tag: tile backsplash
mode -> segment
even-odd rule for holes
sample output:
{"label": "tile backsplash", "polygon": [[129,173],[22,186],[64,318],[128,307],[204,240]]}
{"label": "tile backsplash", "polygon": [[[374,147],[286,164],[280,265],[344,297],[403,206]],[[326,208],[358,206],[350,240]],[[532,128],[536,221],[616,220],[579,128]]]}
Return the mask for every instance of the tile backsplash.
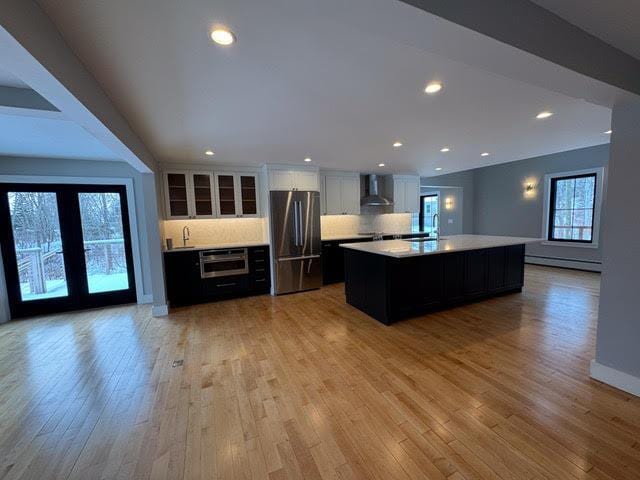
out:
{"label": "tile backsplash", "polygon": [[[251,242],[257,242],[268,241],[266,227],[264,218],[233,218],[227,219],[166,220],[163,225],[163,239],[172,238],[175,246],[181,245],[183,228],[186,224],[190,230],[189,245],[202,245],[222,243]],[[377,215],[335,215],[321,216],[321,231],[323,236],[349,235],[361,232],[412,232],[412,214],[379,214]]]}
{"label": "tile backsplash", "polygon": [[323,236],[331,236],[355,234],[361,232],[386,232],[390,233],[399,232],[408,232],[412,231],[412,222],[413,214],[400,214],[359,215],[327,215],[321,217],[321,230]]}
{"label": "tile backsplash", "polygon": [[261,242],[266,240],[265,218],[232,218],[230,219],[207,219],[185,220],[168,220],[164,222],[164,238],[172,238],[175,246],[181,245],[182,241],[182,230],[186,224],[190,230],[189,245],[202,245],[222,243],[251,242]]}

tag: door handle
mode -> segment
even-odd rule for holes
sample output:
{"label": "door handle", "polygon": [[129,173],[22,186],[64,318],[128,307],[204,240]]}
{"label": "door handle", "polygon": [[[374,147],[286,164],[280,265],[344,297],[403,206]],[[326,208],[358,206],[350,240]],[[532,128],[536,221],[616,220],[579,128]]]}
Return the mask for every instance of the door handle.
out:
{"label": "door handle", "polygon": [[299,201],[297,202],[298,206],[298,211],[299,223],[298,221],[299,228],[299,232],[300,246],[303,246],[304,240],[303,230],[302,223],[302,203],[303,202]]}
{"label": "door handle", "polygon": [[297,206],[297,202],[293,200],[293,205],[294,227],[294,243],[295,247],[300,245],[300,241],[298,236],[299,234],[299,222]]}
{"label": "door handle", "polygon": [[276,260],[279,262],[284,262],[291,261],[304,260],[315,259],[320,258],[320,255],[309,255],[307,256],[290,257],[280,258]]}

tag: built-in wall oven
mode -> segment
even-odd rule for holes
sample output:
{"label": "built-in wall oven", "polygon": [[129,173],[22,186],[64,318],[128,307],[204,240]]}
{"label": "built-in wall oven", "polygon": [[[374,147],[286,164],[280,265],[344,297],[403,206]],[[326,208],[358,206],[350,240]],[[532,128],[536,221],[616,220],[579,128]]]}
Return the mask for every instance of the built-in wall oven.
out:
{"label": "built-in wall oven", "polygon": [[215,278],[248,274],[249,272],[248,253],[248,249],[244,248],[228,249],[206,250],[200,252],[200,266],[201,278]]}

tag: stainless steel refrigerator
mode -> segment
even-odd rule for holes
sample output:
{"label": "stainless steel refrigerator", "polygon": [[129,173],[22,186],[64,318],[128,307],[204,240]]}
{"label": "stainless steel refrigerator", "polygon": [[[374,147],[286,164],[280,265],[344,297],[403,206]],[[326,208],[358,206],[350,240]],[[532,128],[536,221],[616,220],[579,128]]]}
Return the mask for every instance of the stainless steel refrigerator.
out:
{"label": "stainless steel refrigerator", "polygon": [[275,281],[275,294],[281,294],[295,292],[319,288],[322,283],[320,222],[320,193],[313,191],[270,191],[271,242],[273,253],[273,269]]}

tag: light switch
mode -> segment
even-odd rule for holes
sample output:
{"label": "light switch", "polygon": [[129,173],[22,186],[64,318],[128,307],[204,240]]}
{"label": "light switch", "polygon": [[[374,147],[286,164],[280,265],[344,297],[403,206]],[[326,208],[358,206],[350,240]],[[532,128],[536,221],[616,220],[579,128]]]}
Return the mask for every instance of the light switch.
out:
{"label": "light switch", "polygon": [[451,224],[455,223],[454,222],[454,220],[452,219],[448,219],[448,223]]}

